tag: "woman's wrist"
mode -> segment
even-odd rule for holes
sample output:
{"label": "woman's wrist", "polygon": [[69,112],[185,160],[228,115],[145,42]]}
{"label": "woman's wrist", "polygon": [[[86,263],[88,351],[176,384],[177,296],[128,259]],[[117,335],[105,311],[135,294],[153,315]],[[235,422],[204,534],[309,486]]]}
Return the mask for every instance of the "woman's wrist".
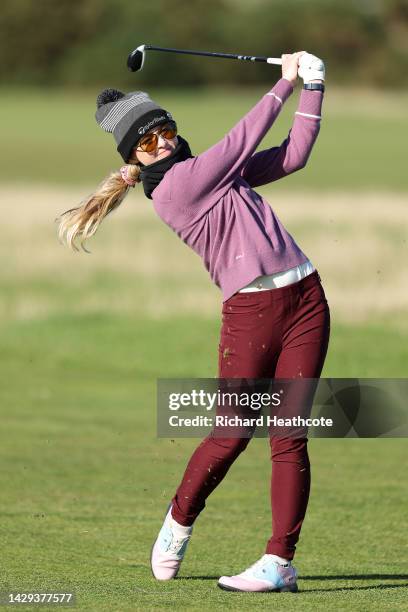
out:
{"label": "woman's wrist", "polygon": [[[295,88],[297,81],[297,79],[294,81],[287,77],[281,77],[286,80],[290,83],[293,88]],[[323,85],[324,81],[321,79],[314,79],[310,81],[307,82],[310,83],[322,83]]]}
{"label": "woman's wrist", "polygon": [[[286,80],[291,84],[292,88],[295,88],[297,81],[297,79],[294,81],[287,77],[283,76],[282,78]],[[321,79],[314,79],[310,81],[307,82],[310,83],[319,83],[324,84],[324,81]]]}
{"label": "woman's wrist", "polygon": [[281,78],[287,81],[291,84],[292,88],[294,88],[296,84],[296,81],[293,81],[289,78],[284,76]]}

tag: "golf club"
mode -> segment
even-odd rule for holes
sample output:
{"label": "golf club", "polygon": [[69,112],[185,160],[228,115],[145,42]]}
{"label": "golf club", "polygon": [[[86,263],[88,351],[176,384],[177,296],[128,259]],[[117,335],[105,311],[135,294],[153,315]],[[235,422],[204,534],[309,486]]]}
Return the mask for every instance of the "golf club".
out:
{"label": "golf club", "polygon": [[149,50],[159,51],[182,54],[233,59],[244,61],[259,62],[264,62],[270,64],[281,65],[282,61],[281,58],[277,58],[260,56],[253,56],[222,53],[198,51],[169,48],[164,48],[146,44],[142,44],[135,49],[128,55],[127,65],[130,71],[134,72],[142,69],[144,64],[146,51]]}

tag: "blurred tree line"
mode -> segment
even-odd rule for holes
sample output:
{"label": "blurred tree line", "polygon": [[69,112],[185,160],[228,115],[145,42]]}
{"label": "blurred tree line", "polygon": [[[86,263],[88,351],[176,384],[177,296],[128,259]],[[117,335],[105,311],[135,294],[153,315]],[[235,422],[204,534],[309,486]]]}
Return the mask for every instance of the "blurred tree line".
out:
{"label": "blurred tree line", "polygon": [[3,83],[43,85],[104,86],[166,85],[251,84],[270,82],[270,70],[278,70],[264,64],[244,64],[227,60],[189,57],[150,52],[144,71],[135,76],[126,69],[126,60],[129,52],[142,43],[190,49],[276,56],[303,49],[323,57],[331,82],[367,84],[385,87],[403,87],[408,85],[408,0],[156,0],[149,2],[130,0],[2,0],[0,15],[0,30],[1,78]]}

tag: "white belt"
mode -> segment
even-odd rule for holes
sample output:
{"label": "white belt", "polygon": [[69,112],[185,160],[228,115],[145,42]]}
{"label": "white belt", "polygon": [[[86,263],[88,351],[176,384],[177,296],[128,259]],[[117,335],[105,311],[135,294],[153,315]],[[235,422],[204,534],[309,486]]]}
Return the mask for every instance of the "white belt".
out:
{"label": "white belt", "polygon": [[250,283],[238,291],[240,292],[250,292],[267,290],[286,286],[297,282],[312,273],[315,269],[309,259],[308,261],[288,270],[270,275],[259,276]]}

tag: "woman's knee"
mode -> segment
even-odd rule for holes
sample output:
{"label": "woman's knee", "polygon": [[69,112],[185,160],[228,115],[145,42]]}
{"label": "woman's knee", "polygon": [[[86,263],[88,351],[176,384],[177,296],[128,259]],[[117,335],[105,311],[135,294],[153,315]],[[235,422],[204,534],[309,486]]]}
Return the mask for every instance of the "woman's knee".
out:
{"label": "woman's knee", "polygon": [[226,438],[214,436],[211,436],[211,440],[213,444],[217,447],[224,457],[231,456],[237,456],[245,450],[251,438]]}
{"label": "woman's knee", "polygon": [[270,440],[271,456],[272,461],[283,461],[306,464],[309,464],[308,450],[307,446],[308,438],[276,438],[272,437]]}

